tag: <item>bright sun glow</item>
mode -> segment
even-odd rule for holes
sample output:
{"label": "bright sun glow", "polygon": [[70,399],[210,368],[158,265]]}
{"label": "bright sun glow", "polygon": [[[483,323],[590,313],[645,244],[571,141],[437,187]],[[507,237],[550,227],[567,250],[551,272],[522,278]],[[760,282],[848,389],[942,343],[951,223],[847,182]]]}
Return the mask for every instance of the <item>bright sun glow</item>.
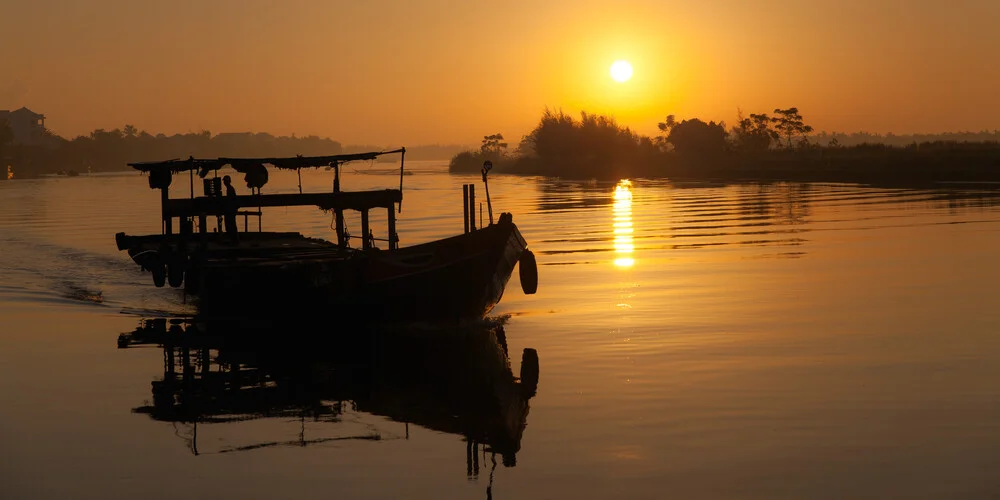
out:
{"label": "bright sun glow", "polygon": [[610,74],[613,80],[621,83],[629,80],[633,74],[633,69],[630,63],[624,60],[618,60],[613,63],[610,68]]}

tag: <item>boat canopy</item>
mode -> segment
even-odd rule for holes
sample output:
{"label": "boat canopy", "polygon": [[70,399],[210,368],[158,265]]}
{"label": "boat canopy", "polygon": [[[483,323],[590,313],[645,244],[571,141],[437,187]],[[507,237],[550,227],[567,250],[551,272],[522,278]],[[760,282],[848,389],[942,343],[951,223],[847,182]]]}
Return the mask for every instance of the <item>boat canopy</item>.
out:
{"label": "boat canopy", "polygon": [[405,153],[405,147],[393,150],[322,156],[308,156],[257,158],[232,158],[222,157],[215,159],[198,159],[191,157],[187,159],[175,159],[163,161],[127,163],[128,165],[139,171],[150,173],[178,172],[196,170],[200,177],[204,177],[211,171],[217,170],[227,165],[231,165],[237,172],[246,173],[261,165],[268,164],[280,169],[298,170],[296,169],[337,166],[346,162],[362,160],[373,160],[382,155],[398,153]]}

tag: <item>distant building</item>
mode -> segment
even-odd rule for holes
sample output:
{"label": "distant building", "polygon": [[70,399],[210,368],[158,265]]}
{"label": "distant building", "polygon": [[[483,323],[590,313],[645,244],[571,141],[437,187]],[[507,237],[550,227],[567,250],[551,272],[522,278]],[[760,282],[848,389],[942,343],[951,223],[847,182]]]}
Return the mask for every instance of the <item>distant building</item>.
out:
{"label": "distant building", "polygon": [[0,124],[6,123],[11,128],[14,138],[13,142],[16,143],[33,145],[42,144],[45,139],[45,126],[44,124],[45,116],[41,114],[35,113],[25,107],[12,111],[0,110]]}

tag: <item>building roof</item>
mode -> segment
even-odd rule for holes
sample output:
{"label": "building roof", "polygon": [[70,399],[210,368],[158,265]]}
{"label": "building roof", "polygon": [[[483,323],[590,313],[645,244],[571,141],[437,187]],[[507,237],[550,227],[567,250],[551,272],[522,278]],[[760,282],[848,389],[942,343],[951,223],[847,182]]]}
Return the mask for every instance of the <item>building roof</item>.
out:
{"label": "building roof", "polygon": [[9,110],[0,110],[0,116],[21,115],[28,115],[34,118],[46,118],[43,114],[36,113],[25,107],[22,107],[13,111]]}
{"label": "building roof", "polygon": [[25,107],[18,108],[20,109],[8,112],[12,115],[15,114],[27,114],[32,116],[36,118],[44,118],[43,114],[36,113],[32,111]]}

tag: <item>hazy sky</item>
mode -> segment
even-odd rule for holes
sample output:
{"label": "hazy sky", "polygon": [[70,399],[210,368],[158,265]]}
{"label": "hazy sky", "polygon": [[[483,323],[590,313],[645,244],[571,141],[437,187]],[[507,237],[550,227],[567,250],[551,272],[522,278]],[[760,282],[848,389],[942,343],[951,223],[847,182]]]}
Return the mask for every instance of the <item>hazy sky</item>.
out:
{"label": "hazy sky", "polygon": [[[46,114],[48,128],[65,137],[132,124],[153,133],[246,131],[328,136],[341,142],[410,145],[429,143],[477,143],[483,135],[501,132],[513,143],[531,129],[546,107],[609,114],[643,134],[651,134],[666,114],[734,122],[739,107],[746,113],[796,106],[815,130],[911,133],[1000,129],[1000,0],[744,1],[506,1],[160,0],[0,0],[0,109],[28,108]],[[634,67],[634,77],[625,83],[612,82],[607,70],[615,59],[627,59]]]}

